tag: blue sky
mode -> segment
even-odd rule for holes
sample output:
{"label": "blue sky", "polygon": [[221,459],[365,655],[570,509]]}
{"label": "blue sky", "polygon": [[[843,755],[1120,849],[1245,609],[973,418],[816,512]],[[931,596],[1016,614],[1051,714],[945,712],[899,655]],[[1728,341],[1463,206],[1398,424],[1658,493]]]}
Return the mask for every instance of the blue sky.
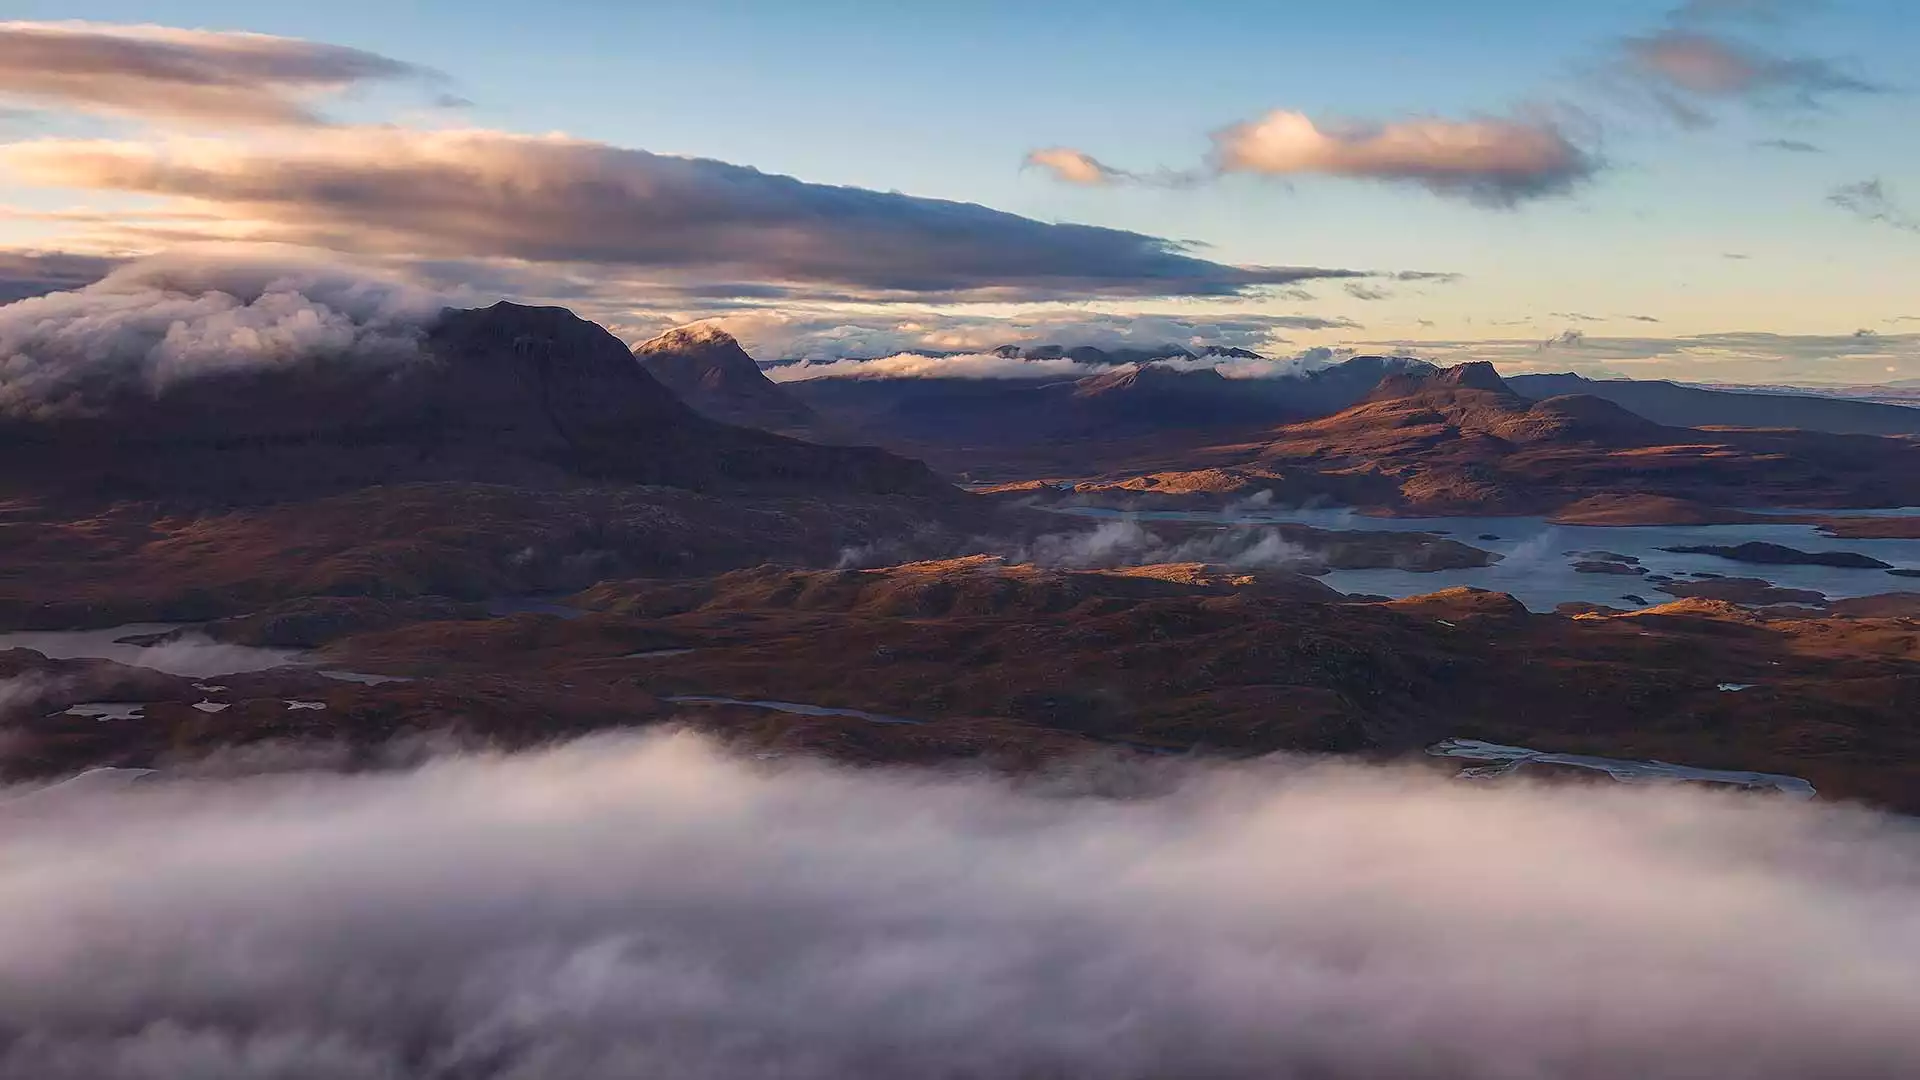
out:
{"label": "blue sky", "polygon": [[[1045,221],[1076,221],[1195,242],[1215,261],[1463,273],[1462,282],[1395,288],[1389,300],[1360,301],[1337,288],[1312,287],[1313,299],[1133,301],[1143,310],[1301,313],[1359,323],[1342,331],[1288,335],[1291,342],[1538,340],[1574,328],[1592,337],[1693,336],[1739,331],[1790,335],[1899,334],[1901,317],[1919,315],[1920,233],[1860,219],[1828,202],[1836,188],[1871,179],[1920,214],[1920,106],[1911,58],[1920,54],[1920,6],[1898,0],[1774,3],[1773,17],[1718,19],[1714,30],[1783,58],[1817,57],[1883,87],[1881,92],[1827,94],[1814,108],[1731,97],[1714,102],[1712,126],[1690,131],[1653,108],[1616,101],[1600,82],[1622,39],[1668,27],[1674,2],[1540,3],[1535,0],[1350,0],[1344,3],[975,2],[939,5],[838,2],[370,2],[283,6],[210,0],[12,0],[10,17],[255,31],[359,48],[443,71],[471,109],[431,111],[405,86],[353,91],[328,111],[335,119],[555,133],[656,153],[708,157],[814,181],[977,203]],[[1345,177],[1232,175],[1187,188],[1066,184],[1021,163],[1031,149],[1066,145],[1124,169],[1194,168],[1208,155],[1212,131],[1283,108],[1326,120],[1506,116],[1570,102],[1598,121],[1579,136],[1605,166],[1570,192],[1494,209],[1411,185]],[[16,137],[127,132],[129,124],[44,110],[10,127]],[[2,190],[20,207],[121,206],[115,193],[17,185]],[[48,226],[14,222],[0,236],[45,247],[60,238]],[[1888,375],[1920,378],[1920,357],[1894,353]],[[1794,153],[1755,145],[1772,138],[1817,144],[1821,153]],[[1743,365],[1737,378],[1764,377],[1765,365]],[[1833,367],[1858,380],[1865,366]]]}

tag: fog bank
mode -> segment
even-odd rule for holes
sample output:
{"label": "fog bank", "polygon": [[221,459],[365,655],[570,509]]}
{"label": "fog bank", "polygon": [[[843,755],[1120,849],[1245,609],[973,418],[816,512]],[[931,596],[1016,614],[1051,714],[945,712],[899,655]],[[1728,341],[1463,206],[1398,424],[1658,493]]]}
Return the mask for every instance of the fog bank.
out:
{"label": "fog bank", "polygon": [[1920,1062],[1920,841],[1906,824],[1831,807],[1679,789],[1474,783],[1357,767],[1167,766],[1137,776],[1128,800],[974,776],[730,760],[690,736],[597,739],[529,756],[444,758],[407,773],[80,786],[33,796],[1,791],[0,1075],[9,1078],[468,1078],[1337,1077],[1910,1076]]}

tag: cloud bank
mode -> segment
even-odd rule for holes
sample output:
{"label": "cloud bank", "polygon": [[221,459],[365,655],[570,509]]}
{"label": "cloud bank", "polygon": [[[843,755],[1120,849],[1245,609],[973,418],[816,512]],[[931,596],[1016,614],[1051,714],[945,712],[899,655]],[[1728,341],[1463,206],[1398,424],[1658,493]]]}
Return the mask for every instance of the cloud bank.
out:
{"label": "cloud bank", "polygon": [[1439,194],[1505,207],[1526,199],[1564,193],[1596,171],[1598,162],[1547,120],[1485,119],[1466,121],[1418,117],[1385,123],[1324,128],[1302,113],[1278,109],[1259,120],[1234,126],[1215,134],[1215,158],[1220,170],[1283,176],[1313,174],[1417,184]]}
{"label": "cloud bank", "polygon": [[0,22],[0,96],[92,112],[204,124],[315,125],[323,122],[312,98],[367,82],[437,78],[425,69],[359,49],[260,34],[82,22],[15,22]]}
{"label": "cloud bank", "polygon": [[1050,784],[726,759],[690,737],[603,739],[521,757],[441,759],[409,773],[87,786],[0,801],[8,838],[0,955],[0,1077],[37,1080],[521,1078],[1091,1077],[1895,1077],[1920,1070],[1920,843],[1909,826],[1831,807],[1655,788],[1486,786],[1388,771],[1276,764],[1093,774]]}
{"label": "cloud bank", "polygon": [[54,293],[0,306],[0,414],[43,416],[90,410],[123,393],[157,394],[182,381],[234,370],[292,364],[315,358],[353,358],[388,362],[413,355],[421,330],[450,299],[371,269],[308,252],[255,250],[183,252],[134,262],[79,290]]}
{"label": "cloud bank", "polygon": [[169,197],[214,210],[248,229],[248,237],[372,254],[441,258],[510,258],[533,262],[647,269],[671,282],[830,287],[834,298],[1033,301],[1053,298],[1247,295],[1266,286],[1369,275],[1344,268],[1228,266],[1197,257],[1171,241],[1117,229],[1043,222],[973,204],[812,183],[713,160],[665,156],[559,136],[532,137],[482,130],[424,132],[380,127],[314,130],[292,140],[178,139],[156,143],[52,139],[0,147],[0,167],[31,183]]}
{"label": "cloud bank", "polygon": [[119,264],[120,260],[97,256],[57,252],[0,251],[0,306],[24,298],[80,288],[98,281]]}
{"label": "cloud bank", "polygon": [[1203,316],[1099,312],[1059,307],[1011,317],[919,313],[802,314],[758,311],[720,317],[712,321],[738,338],[749,352],[760,359],[824,362],[850,358],[863,359],[909,353],[932,356],[989,352],[1005,344],[1090,346],[1106,350],[1159,350],[1171,345],[1198,351],[1211,345],[1263,351],[1285,343],[1284,333],[1296,330],[1354,329],[1355,324],[1344,320],[1304,315],[1231,315]]}
{"label": "cloud bank", "polygon": [[1067,358],[1027,359],[984,353],[933,356],[910,353],[901,353],[886,357],[836,360],[783,365],[766,369],[767,376],[774,382],[797,382],[839,378],[916,379],[1075,379],[1115,370],[1112,365],[1084,363]]}

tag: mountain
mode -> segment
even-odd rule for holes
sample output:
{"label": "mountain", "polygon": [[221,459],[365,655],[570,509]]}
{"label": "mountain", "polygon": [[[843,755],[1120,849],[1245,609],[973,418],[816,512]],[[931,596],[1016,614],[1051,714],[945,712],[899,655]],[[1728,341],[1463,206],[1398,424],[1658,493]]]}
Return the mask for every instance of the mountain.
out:
{"label": "mountain", "polygon": [[1680,427],[1794,428],[1839,434],[1920,435],[1920,408],[1807,394],[1729,391],[1686,386],[1667,381],[1593,380],[1569,373],[1511,376],[1507,381],[1516,392],[1534,400],[1575,393],[1603,398],[1658,423]]}
{"label": "mountain", "polygon": [[814,411],[770,380],[730,334],[716,328],[697,325],[673,329],[634,348],[633,353],[641,367],[697,411],[710,418],[731,424],[777,431],[801,431],[816,421]]}
{"label": "mountain", "polygon": [[878,450],[825,447],[718,423],[693,412],[639,365],[624,345],[607,331],[560,308],[525,307],[503,302],[485,310],[447,310],[426,332],[418,357],[390,363],[337,358],[207,375],[156,395],[131,389],[84,416],[0,419],[0,491],[147,499],[183,498],[226,503],[277,501],[380,485],[452,480],[551,490],[593,483],[662,485],[706,492],[935,493],[945,487],[925,466]]}
{"label": "mountain", "polygon": [[1631,494],[1683,499],[1715,506],[1869,507],[1920,504],[1920,442],[1906,439],[1792,430],[1706,431],[1658,424],[1603,398],[1571,394],[1536,401],[1520,394],[1487,363],[1472,363],[1452,368],[1390,374],[1365,401],[1328,417],[1278,428],[1242,463],[1211,457],[1206,465],[1246,464],[1311,470],[1329,475],[1370,475],[1394,480],[1403,500],[1397,508],[1422,513],[1476,512],[1515,513],[1547,512],[1597,494]]}
{"label": "mountain", "polygon": [[[1128,364],[1076,380],[1054,376],[1025,379],[818,379],[784,384],[785,389],[837,424],[870,440],[935,457],[950,468],[969,468],[975,449],[997,450],[1043,443],[1085,442],[1088,457],[1099,460],[1103,449],[1090,440],[1147,437],[1203,442],[1225,431],[1251,429],[1333,413],[1363,399],[1386,375],[1436,370],[1416,359],[1363,356],[1303,373],[1267,378],[1225,378],[1218,370],[1156,362]],[[1053,346],[1031,349],[1005,346],[1000,355],[1038,359],[1084,352]],[[1232,360],[1258,356],[1247,351],[1220,349],[1212,354]]]}

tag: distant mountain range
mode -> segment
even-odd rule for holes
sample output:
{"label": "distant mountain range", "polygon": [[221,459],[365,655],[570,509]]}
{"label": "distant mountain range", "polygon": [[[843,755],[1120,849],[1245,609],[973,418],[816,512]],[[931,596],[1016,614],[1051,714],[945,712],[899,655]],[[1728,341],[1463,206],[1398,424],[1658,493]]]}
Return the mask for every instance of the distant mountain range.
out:
{"label": "distant mountain range", "polygon": [[[1308,470],[1337,477],[1360,472],[1394,481],[1402,509],[1422,513],[1549,513],[1596,494],[1659,496],[1716,506],[1892,506],[1920,502],[1920,441],[1808,430],[1742,429],[1709,432],[1652,419],[1598,394],[1581,392],[1533,398],[1483,361],[1442,370],[1391,374],[1362,402],[1325,418],[1279,427],[1259,446],[1207,464],[1257,465],[1270,470]],[[1597,384],[1603,388],[1649,386],[1656,404],[1689,399],[1658,396],[1672,384]],[[1533,382],[1533,392],[1541,393],[1554,384]]]}
{"label": "distant mountain range", "polygon": [[1659,423],[1684,427],[1795,428],[1841,434],[1920,435],[1920,409],[1901,405],[1783,390],[1760,392],[1702,388],[1667,381],[1595,380],[1571,374],[1510,375],[1505,381],[1517,393],[1536,400],[1569,394],[1583,394],[1603,398]]}

